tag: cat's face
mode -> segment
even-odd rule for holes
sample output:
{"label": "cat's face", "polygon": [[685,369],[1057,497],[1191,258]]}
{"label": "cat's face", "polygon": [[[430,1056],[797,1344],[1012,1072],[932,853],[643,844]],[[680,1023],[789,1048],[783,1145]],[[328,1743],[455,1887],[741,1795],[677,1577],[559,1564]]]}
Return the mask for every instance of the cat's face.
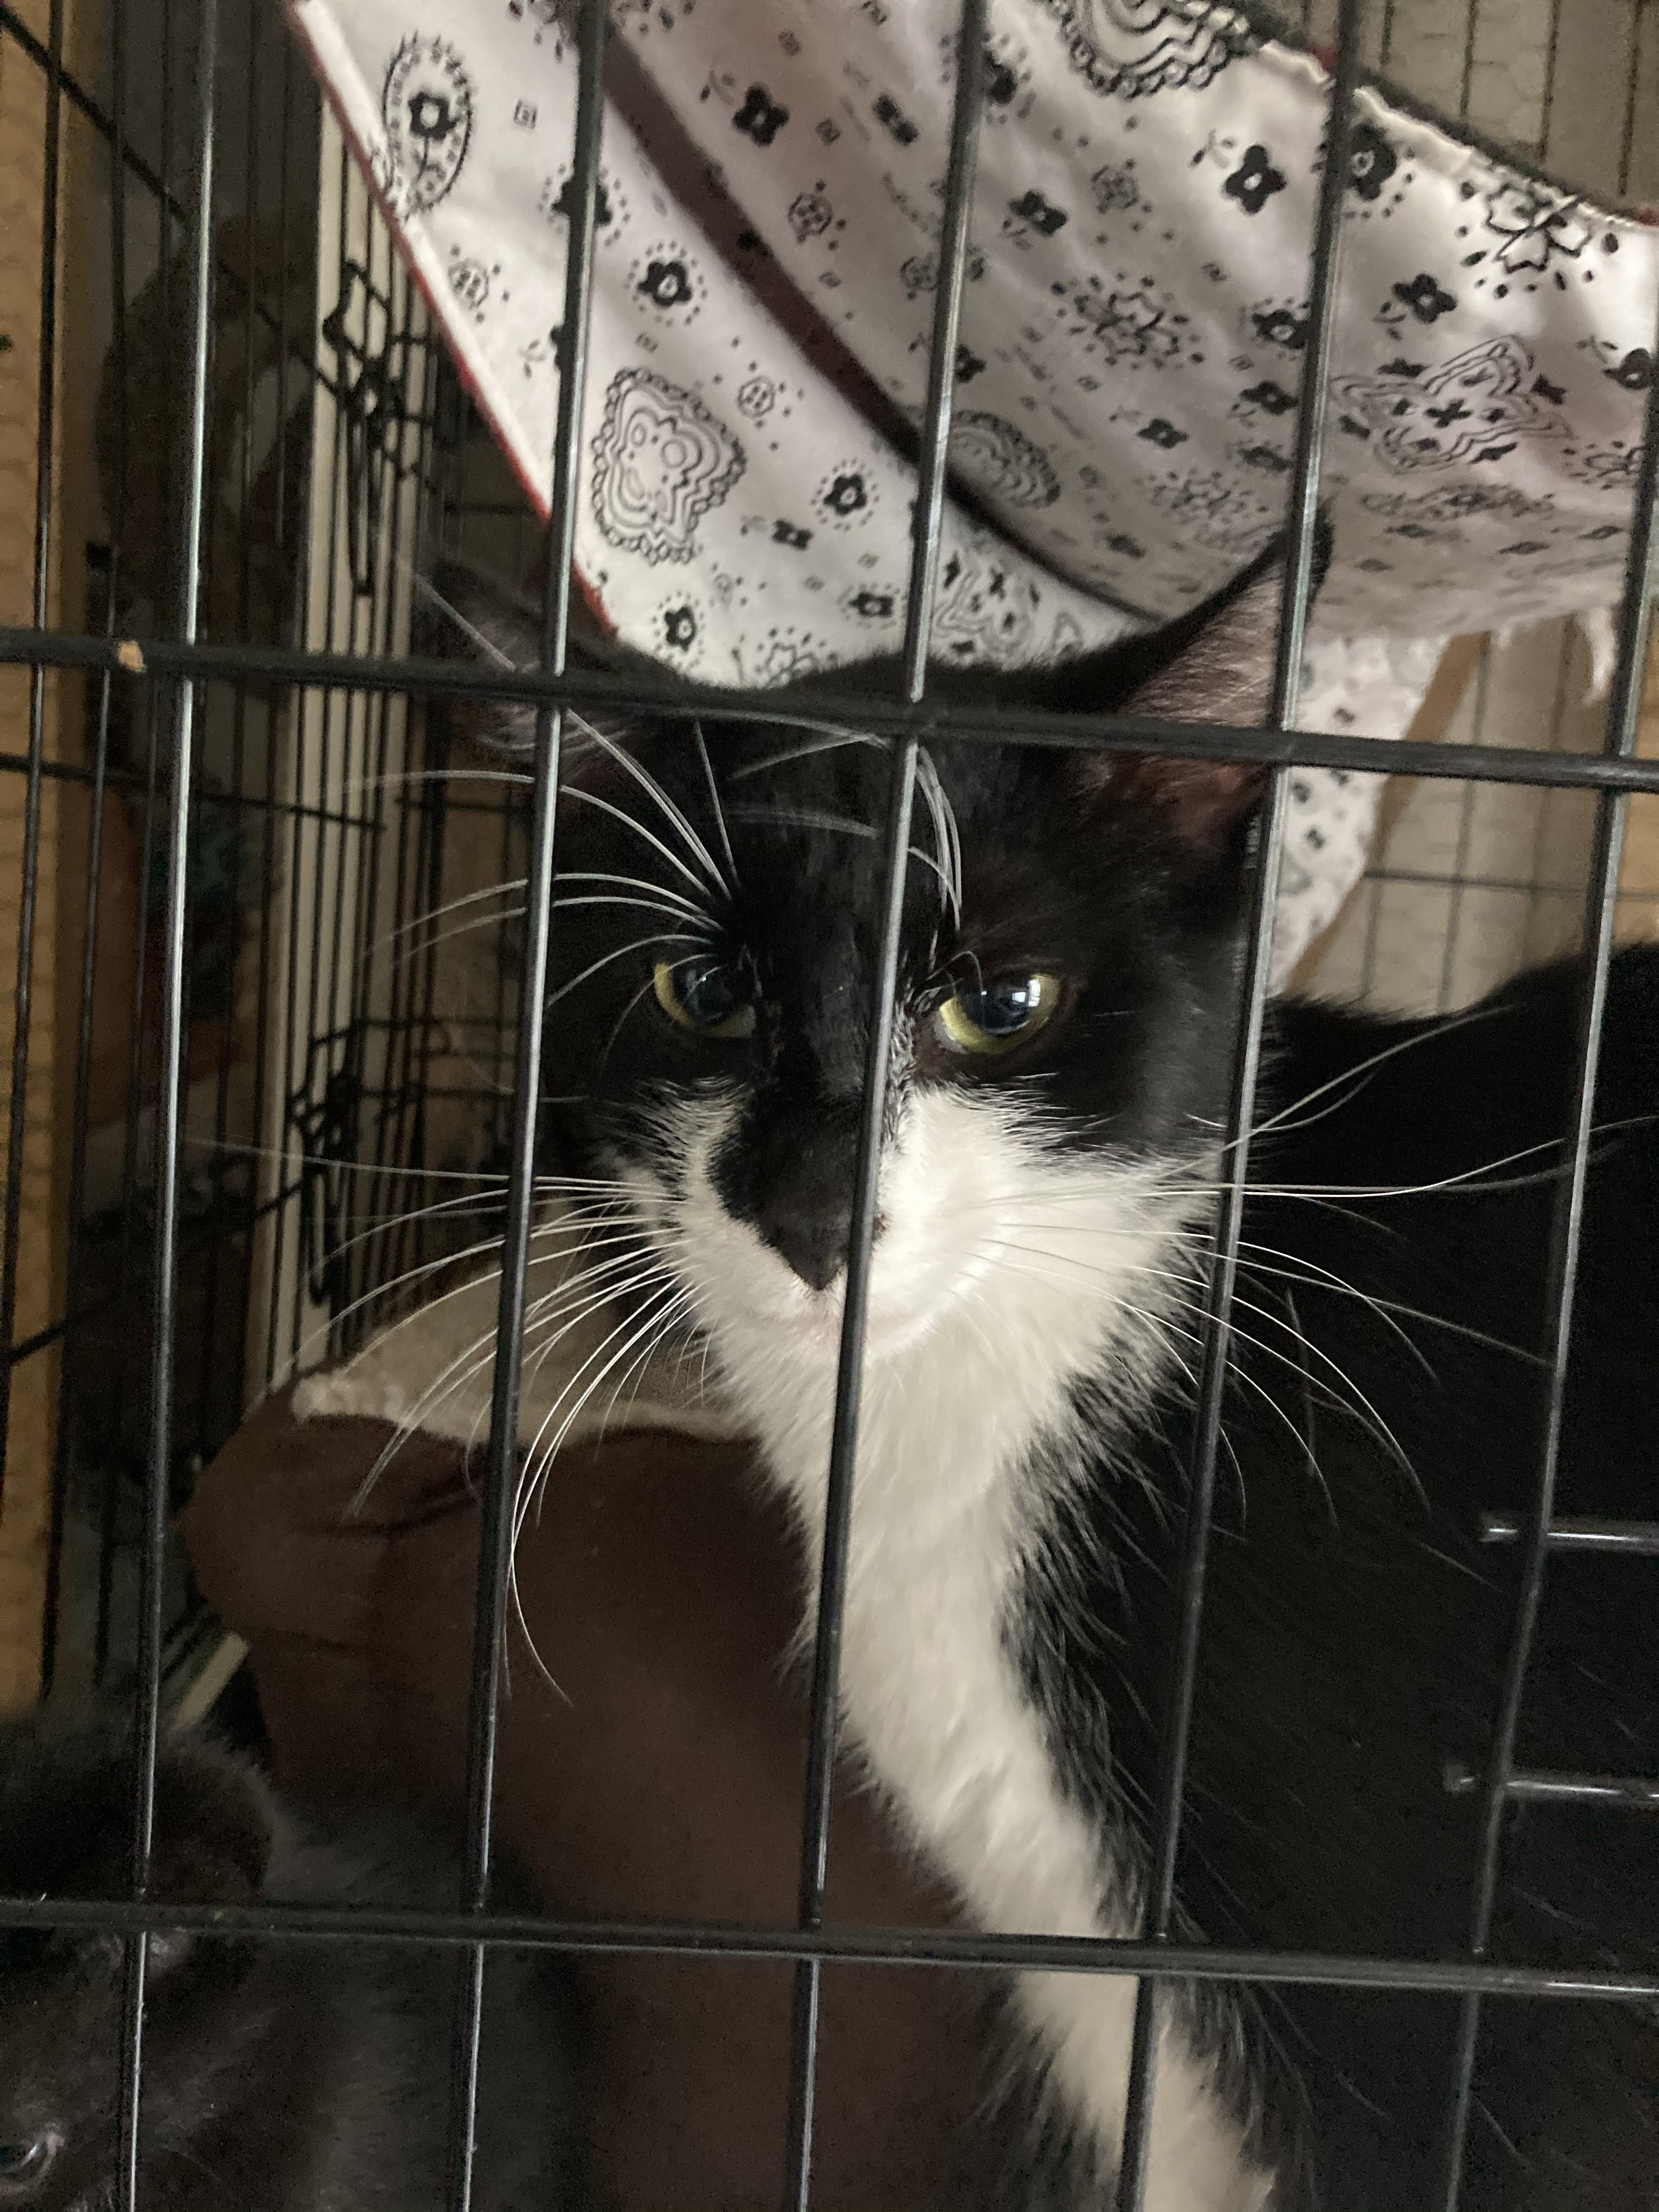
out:
{"label": "cat's face", "polygon": [[[125,1947],[108,1932],[15,1929],[0,1931],[0,2212],[88,2212],[112,2203],[118,2146]],[[127,1876],[131,1778],[125,1715],[100,1712],[66,1723],[37,1713],[0,1729],[0,1893],[78,1899],[119,1895]],[[157,1930],[147,1947],[140,2168],[159,2203],[173,2201],[167,2185],[171,2156],[190,2160],[190,2145],[222,2110],[219,2073],[242,2025],[241,1984],[252,1960],[246,1945]],[[270,1846],[268,1817],[258,1784],[233,1763],[182,1741],[164,1748],[157,1771],[151,1895],[159,1900],[248,1902],[257,1892]]]}
{"label": "cat's face", "polygon": [[83,2203],[106,2203],[119,2148],[118,2092],[122,2027],[122,1948],[118,1940],[11,1930],[0,1943],[0,2207],[28,2206],[32,2212],[71,2212]]}
{"label": "cat's face", "polygon": [[[79,2212],[110,2203],[118,2154],[124,1949],[116,1937],[73,1937],[15,1931],[0,1942],[0,2208],[28,2208],[28,2212]],[[233,2035],[240,1966],[216,1969],[204,1957],[181,1972],[179,1939],[153,1938],[147,1979],[141,2150],[152,2183],[161,2183],[169,2154],[187,2156],[187,2146],[215,2117],[216,2064]]]}
{"label": "cat's face", "polygon": [[[613,1279],[647,1313],[701,1327],[728,1364],[833,1362],[837,1344],[862,1080],[875,988],[890,750],[855,732],[812,722],[810,699],[786,693],[776,724],[610,728],[567,739],[545,1048],[550,1166],[603,1185],[577,1202],[624,1215]],[[1250,774],[1018,747],[942,742],[922,756],[906,887],[866,1340],[873,1359],[896,1353],[1022,1275],[1053,1293],[1068,1267],[1098,1268],[1103,1231],[1133,1273],[1141,1235],[1194,1208],[1194,1168],[1214,1138],[1232,1035]],[[1192,719],[1261,719],[1278,577],[1271,568],[1163,659],[1141,653],[1068,676],[1074,698]]]}

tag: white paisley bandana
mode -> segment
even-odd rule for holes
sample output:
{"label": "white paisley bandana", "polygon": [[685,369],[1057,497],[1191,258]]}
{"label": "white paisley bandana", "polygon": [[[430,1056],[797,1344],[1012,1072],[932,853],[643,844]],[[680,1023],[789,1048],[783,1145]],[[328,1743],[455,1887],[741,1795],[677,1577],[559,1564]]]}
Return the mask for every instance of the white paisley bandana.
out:
{"label": "white paisley bandana", "polygon": [[[1328,87],[1319,63],[1202,0],[994,0],[951,455],[959,499],[947,507],[934,637],[945,657],[1009,665],[1073,654],[1182,611],[1237,572],[1283,522]],[[576,563],[618,635],[696,679],[760,685],[896,648],[902,634],[913,471],[890,439],[759,301],[743,265],[787,282],[899,417],[917,420],[924,398],[957,46],[953,0],[612,0],[612,22],[703,161],[705,191],[742,211],[736,253],[720,252],[614,108],[605,122]],[[1659,292],[1659,234],[1545,184],[1365,90],[1352,142],[1322,481],[1336,552],[1310,630],[1299,725],[1400,736],[1449,636],[1605,605],[1620,595]],[[411,0],[292,0],[292,15],[482,410],[544,511],[550,483],[576,67],[562,0],[450,0],[439,26]],[[1294,774],[1276,955],[1281,974],[1332,915],[1364,861],[1376,780],[1307,769]]]}

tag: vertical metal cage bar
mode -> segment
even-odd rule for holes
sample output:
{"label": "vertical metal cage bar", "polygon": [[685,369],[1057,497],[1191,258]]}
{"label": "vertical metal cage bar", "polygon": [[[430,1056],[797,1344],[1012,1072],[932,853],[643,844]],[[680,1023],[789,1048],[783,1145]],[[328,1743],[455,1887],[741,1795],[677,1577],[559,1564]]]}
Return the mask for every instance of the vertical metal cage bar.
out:
{"label": "vertical metal cage bar", "polygon": [[1473,88],[1480,9],[1480,0],[1466,0],[1465,33],[1457,112],[1460,118],[1468,119]]}
{"label": "vertical metal cage bar", "polygon": [[[27,763],[21,875],[3,1218],[3,1245],[0,1254],[0,1494],[3,1498],[9,1434],[25,1158],[34,928],[38,893],[46,671],[38,664],[30,669]],[[64,23],[63,0],[52,0],[46,64],[40,278],[40,338],[36,424],[35,510],[33,554],[32,622],[36,631],[45,631],[47,621],[56,366],[58,245]]]}
{"label": "vertical metal cage bar", "polygon": [[[243,273],[243,403],[235,469],[239,484],[239,513],[246,516],[252,510],[252,451],[253,434],[254,210],[257,205],[257,142],[252,76],[258,49],[258,15],[251,11],[248,19],[247,108],[248,131],[244,167],[244,204],[247,213],[247,237]],[[236,683],[231,690],[232,757],[228,793],[222,805],[231,832],[229,906],[233,915],[240,911],[246,745],[246,684]],[[230,1082],[235,1027],[235,993],[233,981],[218,1026],[212,1148],[216,1174],[229,1138]],[[197,1407],[196,1451],[205,1463],[215,1447],[212,1413],[218,1333],[209,1320],[204,1328]],[[251,582],[251,533],[244,528],[225,557],[235,559],[237,576],[237,635],[245,641],[248,635]],[[218,1309],[220,1271],[227,1239],[216,1232],[209,1244],[204,1313],[210,1318]],[[237,1401],[233,1418],[240,1419],[243,1408]]]}
{"label": "vertical metal cage bar", "polygon": [[1652,21],[1652,11],[1639,0],[1631,0],[1629,78],[1621,127],[1617,189],[1621,199],[1628,195],[1632,155],[1636,136],[1642,60],[1641,47],[1644,24]]}
{"label": "vertical metal cage bar", "polygon": [[[82,1291],[82,1231],[88,1125],[94,998],[98,950],[98,896],[102,861],[103,815],[109,751],[111,675],[106,670],[100,678],[94,762],[88,792],[89,821],[85,897],[82,910],[82,955],[76,1033],[76,1080],[72,1108],[64,1279],[64,1302],[57,1406],[57,1421],[40,1648],[40,1696],[50,1696],[57,1668],[69,1480],[76,1438],[75,1348]],[[113,640],[118,563],[112,557],[106,635]]]}
{"label": "vertical metal cage bar", "polygon": [[1562,0],[1551,0],[1550,17],[1547,38],[1543,88],[1536,146],[1540,161],[1547,159],[1553,113],[1553,106],[1559,63]]}
{"label": "vertical metal cage bar", "polygon": [[[89,831],[82,976],[76,1028],[76,1076],[73,1105],[64,1283],[64,1328],[60,1355],[54,1460],[41,1638],[40,1692],[43,1699],[51,1692],[57,1664],[68,1486],[75,1434],[73,1325],[81,1301],[81,1232],[88,1115],[93,993],[95,975],[97,900],[102,856],[101,836],[112,678],[107,672],[100,678],[94,769],[89,791]],[[112,356],[125,388],[125,149],[123,87],[120,74],[122,10],[118,0],[111,12],[112,82],[110,152],[112,279]],[[119,523],[125,490],[125,419],[121,409],[116,432],[117,514],[106,585],[106,635],[112,637],[119,570]],[[0,1334],[0,1347],[8,1354],[4,1389],[9,1385],[14,1307],[9,1307]],[[8,1423],[0,1418],[0,1489],[3,1485]],[[11,1219],[6,1222],[8,1261],[10,1257]]]}
{"label": "vertical metal cage bar", "polygon": [[[839,1717],[838,1688],[848,1572],[866,1310],[919,744],[909,736],[891,744],[876,983],[863,1078],[816,1615],[798,1911],[802,1930],[822,1929],[827,1877],[831,1794]],[[931,333],[926,406],[919,456],[902,662],[903,696],[911,703],[923,697],[939,558],[961,303],[967,264],[979,118],[982,104],[988,0],[963,0],[960,23],[937,291]],[[810,2193],[821,1961],[814,1957],[798,1961],[793,1987],[784,2203],[790,2212],[806,2212]]]}
{"label": "vertical metal cage bar", "polygon": [[[859,1406],[871,1252],[873,1243],[881,1144],[918,755],[918,741],[909,737],[893,744],[886,822],[876,993],[871,1018],[860,1107],[816,1618],[798,1907],[799,1925],[813,1933],[822,1929],[827,1880],[830,1800],[838,1728],[838,1684],[847,1584]],[[784,2205],[787,2212],[805,2212],[810,2201],[821,1960],[811,1956],[797,1961],[793,1983]]]}
{"label": "vertical metal cage bar", "polygon": [[[535,775],[527,865],[525,956],[520,995],[514,1105],[483,1506],[481,1522],[469,1718],[465,1906],[481,1913],[488,1899],[500,1674],[516,1498],[518,1404],[534,1183],[563,710],[545,705],[538,713]],[[606,0],[582,0],[578,27],[579,70],[564,301],[563,343],[555,434],[542,642],[543,666],[553,677],[565,672],[604,109],[603,65],[606,29]],[[452,2077],[451,2212],[469,2212],[474,2160],[479,2050],[486,1954],[482,1942],[465,1955]]]}
{"label": "vertical metal cage bar", "polygon": [[[145,1038],[144,1015],[149,970],[150,872],[155,834],[158,753],[155,686],[148,684],[140,696],[145,734],[146,770],[141,817],[139,890],[132,996],[133,1018],[129,1046],[121,1181],[119,1279],[124,1292],[132,1287],[137,1218],[139,1123]],[[112,1626],[118,1474],[114,1462],[105,1473],[99,1548],[99,1584],[94,1644],[94,1681],[102,1683],[108,1663]],[[131,1358],[143,1351],[138,1346],[131,1352],[124,1346],[114,1382],[118,1423],[123,1416]],[[125,0],[117,0],[118,14]]]}
{"label": "vertical metal cage bar", "polygon": [[[409,949],[394,962],[386,1000],[392,1040],[386,1056],[387,1098],[380,1115],[376,1155],[388,1164],[387,1178],[370,1210],[377,1226],[364,1256],[368,1282],[397,1284],[404,1275],[412,1226],[416,1265],[424,1258],[418,1216],[411,1224],[407,1204],[424,1152],[424,1133],[419,1114],[420,1085],[416,1036],[424,1046],[426,1032],[416,1010],[423,981],[430,996],[433,957],[428,939],[414,931]],[[417,886],[426,890],[421,913],[431,913],[441,897],[441,830],[447,816],[447,785],[435,751],[428,719],[422,779],[413,806],[405,797],[398,810],[392,909],[400,915],[409,912],[409,896]],[[389,1219],[381,1220],[376,1211],[382,1190],[393,1208]]]}
{"label": "vertical metal cage bar", "polygon": [[[1626,801],[1623,794],[1605,791],[1599,796],[1586,911],[1587,939],[1569,1132],[1572,1156],[1567,1180],[1559,1193],[1553,1224],[1547,1295],[1550,1363],[1544,1427],[1512,1630],[1486,1774],[1480,1826],[1480,1846],[1471,1905],[1470,1954],[1483,1959],[1490,1936],[1501,1854],[1501,1831],[1530,1655],[1542,1598],[1560,1449],[1599,1054],[1613,939]],[[1659,476],[1659,380],[1656,377],[1648,390],[1642,458],[1634,496],[1615,670],[1609,697],[1605,750],[1611,758],[1632,756],[1638,736]],[[1444,2212],[1458,2212],[1480,2026],[1480,1998],[1469,1990],[1461,2001],[1446,2123],[1440,2204]]]}
{"label": "vertical metal cage bar", "polygon": [[[252,514],[253,493],[252,455],[256,404],[255,342],[258,276],[255,248],[259,191],[258,85],[260,13],[251,6],[246,15],[247,51],[244,84],[246,143],[242,182],[246,234],[242,271],[242,420],[236,465],[240,515]],[[232,763],[228,812],[233,836],[229,903],[233,915],[241,911],[247,772],[247,684],[237,683],[232,696]],[[215,1165],[222,1159],[229,1137],[230,1081],[234,1044],[236,997],[234,975],[221,1025],[214,1119]],[[198,1402],[198,1450],[205,1462],[218,1440],[210,1428],[214,1358],[218,1334],[209,1322]],[[236,554],[236,635],[245,642],[250,635],[252,599],[252,532],[240,530]],[[240,1303],[245,1325],[235,1332],[238,1349],[244,1345],[255,1236],[251,1221],[245,1229],[242,1267]],[[204,1307],[209,1317],[216,1312],[223,1238],[216,1235],[212,1240]],[[230,1419],[240,1421],[243,1413],[240,1356],[233,1353]],[[287,289],[287,270],[279,264],[281,292]],[[285,423],[277,429],[278,441],[286,436]]]}
{"label": "vertical metal cage bar", "polygon": [[902,659],[905,699],[915,703],[923,697],[938,568],[962,301],[967,267],[979,121],[983,100],[988,0],[963,0],[940,246],[940,268],[930,341],[927,397],[918,465],[917,495],[912,520],[912,550]]}
{"label": "vertical metal cage bar", "polygon": [[[1270,982],[1273,920],[1284,825],[1286,769],[1273,770],[1258,819],[1256,861],[1222,1159],[1225,1165],[1202,1321],[1203,1343],[1182,1548],[1174,1662],[1164,1729],[1152,1881],[1142,1932],[1148,1940],[1166,1941],[1171,1927],[1216,1469],[1231,1352],[1231,1331],[1264,1018]],[[1273,729],[1285,730],[1294,720],[1316,543],[1325,381],[1334,325],[1349,140],[1358,72],[1364,0],[1341,0],[1325,155],[1312,252],[1308,342],[1298,396],[1292,484],[1269,719]],[[1117,2198],[1119,2212],[1139,2212],[1144,2201],[1155,2087],[1158,1983],[1148,1976],[1138,1984]]]}
{"label": "vertical metal cage bar", "polygon": [[[289,902],[289,1020],[282,1066],[289,1097],[283,1143],[297,1137],[300,1198],[287,1355],[289,1369],[298,1369],[305,1346],[307,1304],[325,1304],[327,1289],[317,1264],[319,1218],[325,1212],[329,1167],[319,1127],[319,1087],[326,1099],[329,1072],[325,1060],[317,1085],[316,1057],[332,1026],[332,980],[322,961],[323,915],[329,880],[329,806],[337,693],[326,688],[301,692],[295,702],[296,808],[315,792],[314,843],[301,866],[296,833]],[[349,149],[341,142],[332,159],[338,182],[332,250],[338,285],[334,358],[336,392],[326,501],[327,539],[319,588],[307,604],[305,640],[331,652],[340,648],[341,598],[347,596],[345,650],[356,644],[349,581],[342,582],[342,507],[345,507],[345,574],[350,580],[356,483],[349,438],[351,391],[349,264],[355,170]],[[308,721],[315,747],[314,778],[301,769]],[[372,309],[365,285],[363,347],[372,346]],[[307,939],[301,912],[308,887],[310,926]],[[312,508],[314,526],[319,502],[313,467]],[[305,978],[303,1009],[296,987],[301,973]],[[344,724],[351,702],[341,700],[340,718]],[[321,604],[321,639],[317,638],[317,605]]]}
{"label": "vertical metal cage bar", "polygon": [[[139,1595],[131,1875],[134,1898],[145,1897],[149,1874],[160,1705],[163,1584],[176,1317],[179,1130],[184,1051],[186,880],[196,688],[185,679],[178,684],[170,799],[161,1041],[157,1106],[149,1419]],[[178,634],[186,644],[196,641],[201,580],[201,538],[205,483],[218,0],[201,0],[197,63],[197,173],[191,276],[188,405],[177,598]],[[147,1936],[142,1931],[126,1941],[116,2212],[136,2212]]]}
{"label": "vertical metal cage bar", "polygon": [[[381,878],[386,853],[393,717],[391,695],[383,690],[373,695],[365,714],[362,767],[368,775],[371,725],[374,747],[373,777],[361,787],[368,860],[357,869],[356,957],[351,992],[350,1049],[358,1068],[359,1115],[367,1099],[361,1076],[373,1048],[376,1097],[373,1161],[366,1159],[360,1129],[347,1182],[351,1216],[362,1202],[367,1221],[379,1222],[391,1206],[404,1212],[399,1186],[387,1182],[388,1096],[393,1059],[390,979],[386,996],[386,1030],[379,1037],[373,970],[382,901]],[[413,471],[404,469],[406,418],[398,419],[393,453],[386,464],[392,474],[392,512],[383,536],[390,555],[382,563],[378,546],[374,556],[385,580],[378,611],[378,650],[391,651],[398,602],[405,501],[412,501],[417,535],[428,431],[422,428]],[[347,1349],[374,1325],[375,1306],[358,1304],[376,1279],[371,1269],[375,1250],[384,1245],[383,1236],[348,1234],[343,1251],[356,1250],[358,1257],[343,1275],[334,1301],[341,1319],[357,1312],[349,1334],[335,1329]],[[407,377],[414,354],[415,286],[405,281],[398,343]],[[424,427],[428,421],[429,355],[422,344],[420,386],[413,413]],[[406,799],[397,807],[401,825],[408,815]],[[399,752],[407,775],[409,756],[406,745]],[[403,702],[403,729],[407,730],[408,702]],[[400,1163],[408,1157],[401,1144],[395,1157]],[[395,939],[387,957],[398,959]]]}
{"label": "vertical metal cage bar", "polygon": [[[283,803],[275,771],[282,749],[272,744],[268,751],[260,866],[264,894],[260,907],[257,1002],[258,1009],[249,1125],[256,1143],[267,1130],[268,1094],[271,1084],[286,1085],[286,1062],[278,1056],[271,1003],[273,963],[283,960],[283,946],[276,931],[277,837]],[[279,272],[275,359],[276,421],[284,427],[289,420],[289,374],[299,348],[290,326],[289,222],[292,194],[293,41],[285,36],[279,42],[283,61],[277,165],[277,263]],[[264,1355],[258,1380],[266,1387],[275,1379],[277,1305],[288,1205],[283,1194],[287,1158],[279,1139],[271,1179],[274,1202],[264,1268],[266,1281]],[[290,532],[286,429],[277,436],[272,532],[277,548],[289,544]],[[301,543],[294,549],[295,575],[310,573],[309,507],[296,500],[295,507],[302,519]],[[246,1409],[249,1329],[239,1340],[235,1402],[239,1415]],[[297,797],[302,702],[294,695],[288,704],[294,732],[292,772]],[[249,1236],[245,1279],[250,1299],[260,1252],[259,1238]],[[304,474],[309,477],[315,432],[313,414],[308,430]],[[256,1152],[253,1190],[257,1202],[258,1188]],[[303,619],[297,604],[291,622]]]}

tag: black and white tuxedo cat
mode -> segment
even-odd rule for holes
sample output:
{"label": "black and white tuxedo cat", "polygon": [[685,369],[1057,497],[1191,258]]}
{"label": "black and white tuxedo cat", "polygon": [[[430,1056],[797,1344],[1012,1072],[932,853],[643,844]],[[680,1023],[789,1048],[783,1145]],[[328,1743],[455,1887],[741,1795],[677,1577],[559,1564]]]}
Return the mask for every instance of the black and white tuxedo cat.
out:
{"label": "black and white tuxedo cat", "polygon": [[[1137,1934],[1168,1669],[1208,1228],[1228,1164],[1218,1139],[1236,1016],[1254,770],[944,741],[925,757],[907,897],[860,1435],[842,1682],[845,1727],[902,1826],[988,1929]],[[1431,1956],[1466,1943],[1479,1807],[1443,1786],[1446,1759],[1482,1762],[1511,1613],[1517,1551],[1480,1543],[1483,1510],[1523,1511],[1539,1461],[1548,1229],[1562,1170],[1577,982],[1564,968],[1528,975],[1455,1019],[1387,1023],[1310,1003],[1273,1008],[1255,1142],[1179,1881],[1182,1929],[1216,1942]],[[689,1334],[797,1512],[811,1587],[824,1492],[858,1098],[872,989],[887,753],[857,730],[824,726],[799,687],[769,725],[574,724],[567,738],[549,1032],[549,1165],[574,1178],[594,1227],[594,1295],[625,1287],[627,1322],[592,1386],[611,1390],[657,1338]],[[1413,2212],[1433,2201],[1455,1999],[1288,1988],[1170,1992],[1163,2021],[1148,2202],[1156,2212]],[[1609,1001],[1559,1510],[1659,1516],[1654,1379],[1659,1373],[1659,951],[1619,957]],[[1659,2028],[1651,2006],[1494,2001],[1486,2006],[1463,2205],[1474,2212],[1632,2212],[1659,2204]],[[1518,1753],[1525,1765],[1659,1773],[1659,1565],[1562,1557],[1553,1565]],[[1009,2204],[1082,2207],[1111,2201],[1135,1985],[1122,1978],[1036,1974],[1015,1986]],[[1647,1815],[1537,1807],[1507,1825],[1494,1956],[1659,1967],[1659,1834]],[[1266,712],[1279,583],[1270,556],[1218,600],[1160,635],[1041,678],[941,673],[945,696],[1249,722]],[[477,648],[529,662],[534,632],[474,582],[444,580]],[[456,708],[473,739],[522,751],[527,713]]]}

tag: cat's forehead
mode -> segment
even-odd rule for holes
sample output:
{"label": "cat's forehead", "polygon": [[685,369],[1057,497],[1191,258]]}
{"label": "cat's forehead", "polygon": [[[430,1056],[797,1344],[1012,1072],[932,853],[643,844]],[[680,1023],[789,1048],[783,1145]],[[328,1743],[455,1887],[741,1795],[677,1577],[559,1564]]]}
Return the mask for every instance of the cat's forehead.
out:
{"label": "cat's forehead", "polygon": [[[613,732],[599,758],[588,752],[580,774],[591,805],[568,809],[561,831],[561,868],[597,878],[582,885],[594,931],[618,920],[607,902],[621,893],[631,921],[647,880],[666,893],[667,919],[695,937],[690,906],[738,937],[785,996],[830,1007],[848,990],[863,994],[881,906],[896,752],[889,741],[867,732],[803,720],[724,722],[707,720]],[[912,980],[936,975],[964,945],[983,957],[1076,965],[1118,903],[1101,838],[1078,839],[1078,803],[1066,787],[1065,755],[1047,750],[948,738],[920,747],[909,831],[901,960]]]}
{"label": "cat's forehead", "polygon": [[[837,796],[875,823],[884,819],[890,788],[897,742],[870,731],[841,725],[793,720],[723,724],[707,732],[721,785],[740,793],[774,789]],[[1030,748],[954,737],[948,725],[919,747],[919,789],[928,780],[947,790],[954,805],[971,810],[988,804],[1021,778],[1022,769],[1042,757]]]}
{"label": "cat's forehead", "polygon": [[863,732],[788,728],[763,724],[713,734],[710,756],[714,771],[709,810],[717,803],[734,848],[763,866],[769,859],[806,887],[836,884],[848,890],[868,879],[878,862],[890,769],[888,750]]}
{"label": "cat's forehead", "polygon": [[[761,725],[710,737],[713,777],[704,779],[708,807],[720,813],[716,836],[725,836],[752,892],[765,885],[767,901],[778,913],[799,916],[804,909],[826,921],[836,906],[872,917],[880,904],[896,761],[892,745],[864,732]],[[1044,760],[1022,763],[1013,748],[952,744],[945,740],[920,747],[909,823],[906,937],[936,942],[941,915],[959,921],[965,892],[981,905],[994,884],[1000,896],[1018,896],[1019,883],[1041,880],[1054,832],[1053,811],[1042,793]]]}
{"label": "cat's forehead", "polygon": [[[599,766],[602,787],[614,804],[678,849],[686,842],[664,799],[670,799],[712,852],[748,850],[763,860],[769,852],[815,883],[826,877],[844,884],[879,873],[895,767],[894,747],[882,736],[842,726],[792,720],[685,725],[617,734]],[[1041,842],[1046,760],[1022,758],[1021,749],[947,739],[921,747],[912,817],[912,842],[930,853],[947,849],[955,875],[964,848]],[[612,815],[610,826],[589,824],[606,836],[629,834]],[[620,757],[624,753],[643,774],[630,776]]]}

